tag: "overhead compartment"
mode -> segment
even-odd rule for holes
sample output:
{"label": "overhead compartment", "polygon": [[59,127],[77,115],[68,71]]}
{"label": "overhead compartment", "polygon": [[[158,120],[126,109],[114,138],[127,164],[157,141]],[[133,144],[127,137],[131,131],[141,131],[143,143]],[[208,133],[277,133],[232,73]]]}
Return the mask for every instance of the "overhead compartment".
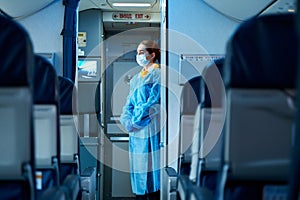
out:
{"label": "overhead compartment", "polygon": [[217,0],[202,0],[205,2],[216,10],[230,18],[234,19],[238,21],[243,21],[253,16],[263,14],[272,13],[293,12],[294,9],[295,11],[295,0],[251,0],[253,1],[245,0],[221,0],[223,1]]}
{"label": "overhead compartment", "polygon": [[14,18],[23,18],[33,14],[46,7],[52,3],[56,1],[57,0],[25,0],[27,1],[21,0],[1,0],[0,3],[0,8],[6,13]]}

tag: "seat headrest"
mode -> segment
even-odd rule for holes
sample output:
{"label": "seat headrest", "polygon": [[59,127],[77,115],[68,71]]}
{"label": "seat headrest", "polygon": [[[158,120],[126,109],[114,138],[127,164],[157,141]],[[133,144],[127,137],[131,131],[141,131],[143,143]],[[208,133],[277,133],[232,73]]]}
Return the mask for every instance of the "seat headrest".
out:
{"label": "seat headrest", "polygon": [[0,52],[0,86],[32,86],[33,82],[34,62],[34,57],[32,43],[29,36],[23,27],[16,22],[4,16],[0,15]]}
{"label": "seat headrest", "polygon": [[[201,94],[201,107],[212,107],[211,102],[211,97],[215,98],[214,99],[214,107],[221,107],[222,105],[222,99],[225,97],[222,97],[222,91],[224,84],[222,77],[223,72],[224,58],[220,58],[215,60],[205,67],[202,74],[203,78],[203,82],[201,86],[203,88],[200,90],[204,91]],[[208,85],[210,89],[209,91],[208,89]]]}
{"label": "seat headrest", "polygon": [[297,55],[297,40],[296,29],[294,25],[294,14],[278,14],[274,15],[267,15],[249,19],[240,25],[228,42],[224,67],[224,80],[226,87],[247,88],[294,88],[296,80]]}
{"label": "seat headrest", "polygon": [[200,92],[201,76],[197,76],[189,80],[184,84],[181,95],[181,114],[195,114],[195,112],[199,103],[200,103]]}
{"label": "seat headrest", "polygon": [[72,80],[68,78],[60,76],[58,76],[59,86],[59,98],[60,110],[60,114],[65,115],[69,115],[77,113],[77,93],[76,88]]}
{"label": "seat headrest", "polygon": [[37,104],[57,104],[58,106],[58,78],[55,70],[51,63],[45,58],[41,56],[37,55],[35,55],[35,62],[34,83],[34,103]]}

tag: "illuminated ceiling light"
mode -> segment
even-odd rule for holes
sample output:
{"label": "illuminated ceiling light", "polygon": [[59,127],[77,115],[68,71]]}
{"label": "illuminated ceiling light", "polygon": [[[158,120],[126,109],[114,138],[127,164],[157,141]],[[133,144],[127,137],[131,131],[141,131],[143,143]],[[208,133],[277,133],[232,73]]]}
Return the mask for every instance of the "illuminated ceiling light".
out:
{"label": "illuminated ceiling light", "polygon": [[115,7],[151,7],[151,4],[149,3],[113,3],[112,5]]}

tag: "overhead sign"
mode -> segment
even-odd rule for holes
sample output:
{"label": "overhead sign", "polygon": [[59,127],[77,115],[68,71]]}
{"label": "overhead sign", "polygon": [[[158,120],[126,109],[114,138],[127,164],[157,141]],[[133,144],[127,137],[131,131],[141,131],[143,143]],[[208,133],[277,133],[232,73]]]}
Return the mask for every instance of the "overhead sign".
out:
{"label": "overhead sign", "polygon": [[116,12],[112,14],[112,18],[115,20],[150,20],[151,18],[151,14],[147,13],[134,13],[124,12],[122,13],[120,12]]}

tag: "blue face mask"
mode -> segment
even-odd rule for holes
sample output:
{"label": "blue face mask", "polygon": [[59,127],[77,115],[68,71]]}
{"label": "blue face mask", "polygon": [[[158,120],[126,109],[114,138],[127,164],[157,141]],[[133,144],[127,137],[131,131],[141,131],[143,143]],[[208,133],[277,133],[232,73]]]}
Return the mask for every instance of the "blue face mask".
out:
{"label": "blue face mask", "polygon": [[144,54],[140,54],[142,55],[136,55],[136,60],[138,64],[142,67],[147,66],[150,62],[150,61],[146,59],[146,55]]}

